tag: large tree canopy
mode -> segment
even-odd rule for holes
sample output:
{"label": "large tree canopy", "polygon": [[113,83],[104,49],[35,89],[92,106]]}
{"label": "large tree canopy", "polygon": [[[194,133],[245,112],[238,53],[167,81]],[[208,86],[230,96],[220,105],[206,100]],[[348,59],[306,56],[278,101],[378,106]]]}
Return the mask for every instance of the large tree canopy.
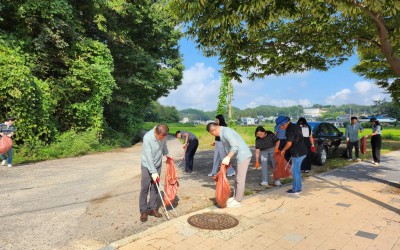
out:
{"label": "large tree canopy", "polygon": [[57,134],[73,129],[79,131],[93,129],[100,133],[107,128],[133,135],[141,126],[145,113],[145,107],[153,100],[167,94],[181,83],[183,67],[178,44],[181,34],[170,15],[158,1],[146,0],[131,1],[124,0],[5,0],[0,2],[0,121],[11,115],[16,116],[18,120],[17,142],[45,140],[51,142]]}
{"label": "large tree canopy", "polygon": [[368,67],[359,67],[354,70],[367,77],[375,79],[379,76],[381,86],[388,88],[395,97],[396,90],[400,89],[400,82],[391,80],[400,76],[400,1],[394,0],[256,0],[249,1],[217,0],[210,1],[206,0],[195,1],[177,0],[169,0],[169,6],[178,19],[184,23],[184,30],[198,43],[198,47],[208,56],[218,56],[225,70],[231,77],[240,81],[240,71],[248,72],[250,79],[273,74],[279,75],[294,71],[300,72],[312,69],[325,70],[333,66],[339,65],[358,50],[361,60],[360,65],[368,65]]}

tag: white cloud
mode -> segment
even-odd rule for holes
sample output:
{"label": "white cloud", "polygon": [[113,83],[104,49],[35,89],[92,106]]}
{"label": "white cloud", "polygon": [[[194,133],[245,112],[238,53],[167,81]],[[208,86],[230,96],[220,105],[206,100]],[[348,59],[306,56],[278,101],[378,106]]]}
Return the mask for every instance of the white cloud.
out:
{"label": "white cloud", "polygon": [[346,88],[347,89],[342,89],[342,90],[326,98],[326,103],[329,104],[340,105],[346,103],[348,103],[350,100],[351,95],[351,90]]}
{"label": "white cloud", "polygon": [[355,92],[358,93],[364,94],[365,93],[369,93],[374,86],[374,84],[370,82],[366,81],[363,81],[355,83],[354,88],[355,86]]}
{"label": "white cloud", "polygon": [[352,103],[362,105],[372,105],[375,101],[384,99],[389,100],[391,99],[389,95],[381,88],[372,82],[364,81],[360,81],[353,84],[354,90],[351,90],[347,88],[340,91],[330,96],[325,99],[325,103],[328,104],[338,105]]}
{"label": "white cloud", "polygon": [[203,110],[213,110],[217,107],[219,90],[221,81],[215,75],[216,70],[211,67],[207,67],[202,63],[196,63],[195,65],[183,72],[183,77],[182,84],[175,90],[171,91],[168,97],[163,97],[158,100],[162,105],[174,106],[179,109],[193,108]]}

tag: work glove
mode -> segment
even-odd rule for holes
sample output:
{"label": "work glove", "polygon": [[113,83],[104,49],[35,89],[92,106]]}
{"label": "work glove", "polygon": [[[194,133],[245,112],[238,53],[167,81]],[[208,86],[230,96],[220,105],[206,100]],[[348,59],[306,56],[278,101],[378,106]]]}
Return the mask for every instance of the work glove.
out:
{"label": "work glove", "polygon": [[154,183],[159,183],[160,181],[160,179],[158,173],[152,173],[151,176]]}
{"label": "work glove", "polygon": [[230,162],[230,158],[231,157],[227,156],[222,160],[222,164],[228,166]]}
{"label": "work glove", "polygon": [[260,165],[258,161],[256,161],[255,164],[255,168],[258,169]]}
{"label": "work glove", "polygon": [[316,151],[315,146],[313,145],[311,145],[311,152],[315,153]]}

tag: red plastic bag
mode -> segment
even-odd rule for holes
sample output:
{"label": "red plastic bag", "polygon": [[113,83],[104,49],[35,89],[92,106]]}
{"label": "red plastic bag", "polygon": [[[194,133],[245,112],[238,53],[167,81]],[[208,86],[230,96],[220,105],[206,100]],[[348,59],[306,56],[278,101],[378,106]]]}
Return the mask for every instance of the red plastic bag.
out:
{"label": "red plastic bag", "polygon": [[226,207],[230,194],[230,185],[228,180],[226,176],[226,172],[230,165],[226,166],[227,165],[221,165],[219,172],[212,178],[216,181],[216,201],[219,207],[224,208]]}
{"label": "red plastic bag", "polygon": [[167,157],[166,166],[166,171],[164,185],[164,202],[166,206],[170,206],[174,201],[175,200],[179,184],[178,179],[178,177],[176,169],[174,162],[172,158]]}
{"label": "red plastic bag", "polygon": [[367,138],[363,136],[360,140],[360,150],[363,155],[367,154],[366,153],[367,142]]}
{"label": "red plastic bag", "polygon": [[5,153],[12,147],[13,143],[12,139],[10,137],[6,136],[2,136],[1,138],[0,136],[0,155]]}
{"label": "red plastic bag", "polygon": [[280,154],[274,154],[274,157],[273,155],[275,162],[276,162],[274,171],[273,172],[273,179],[276,180],[280,178],[285,178],[290,176],[291,174],[291,164],[290,164],[286,161],[285,157]]}

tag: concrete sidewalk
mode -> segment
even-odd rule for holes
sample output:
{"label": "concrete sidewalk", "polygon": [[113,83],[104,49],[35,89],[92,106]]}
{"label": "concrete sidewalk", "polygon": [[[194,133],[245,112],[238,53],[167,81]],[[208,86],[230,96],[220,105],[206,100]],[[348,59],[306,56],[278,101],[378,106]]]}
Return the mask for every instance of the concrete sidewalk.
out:
{"label": "concrete sidewalk", "polygon": [[[256,194],[245,199],[242,207],[221,209],[212,207],[187,215],[176,218],[140,233],[110,244],[103,249],[120,249],[124,250],[133,249],[251,249],[400,249],[400,151],[383,155],[383,161],[378,168],[367,162],[356,163],[346,167],[307,178],[303,182],[303,193],[299,195],[286,194],[291,185],[271,189],[266,192]],[[239,221],[239,225],[231,229],[216,231],[199,229],[188,224],[187,219],[194,214],[209,212],[225,213],[235,216]]]}

